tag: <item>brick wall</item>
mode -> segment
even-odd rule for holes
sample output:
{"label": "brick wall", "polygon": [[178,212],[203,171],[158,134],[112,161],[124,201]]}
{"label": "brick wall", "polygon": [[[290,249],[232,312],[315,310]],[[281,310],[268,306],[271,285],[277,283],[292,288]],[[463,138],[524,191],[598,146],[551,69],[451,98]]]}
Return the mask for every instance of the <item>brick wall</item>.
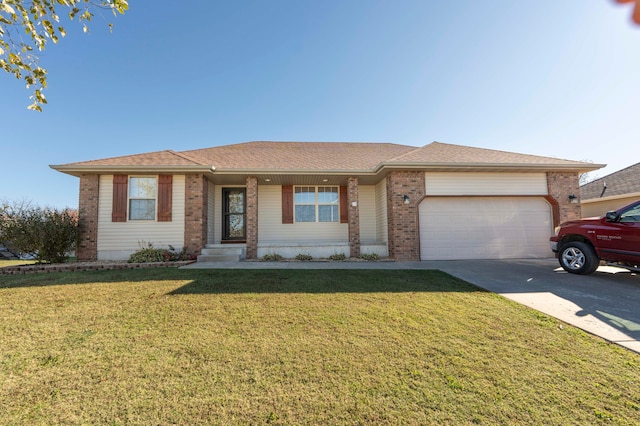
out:
{"label": "brick wall", "polygon": [[[387,177],[388,247],[390,257],[399,261],[420,261],[419,225],[419,217],[418,204],[425,195],[425,177],[424,172],[414,171],[398,171],[390,173]],[[404,200],[405,195],[409,197],[409,203],[405,205]]]}
{"label": "brick wall", "polygon": [[359,197],[358,186],[358,177],[350,177],[348,180],[347,193],[348,223],[348,227],[350,250],[350,257],[360,257],[360,241],[359,206],[358,201]]}
{"label": "brick wall", "polygon": [[185,238],[184,245],[189,252],[199,254],[206,244],[207,240],[208,218],[207,212],[208,208],[208,182],[203,174],[189,174],[185,176]]}
{"label": "brick wall", "polygon": [[246,182],[246,257],[249,259],[253,259],[257,258],[258,230],[258,182],[256,177],[247,177]]}
{"label": "brick wall", "polygon": [[[558,204],[559,222],[570,220],[580,219],[581,215],[579,180],[579,176],[577,172],[547,172],[547,179],[548,193]],[[569,195],[576,195],[578,203],[571,203],[569,199]]]}
{"label": "brick wall", "polygon": [[80,179],[79,204],[79,232],[78,243],[76,249],[76,256],[79,261],[91,261],[97,259],[97,242],[98,220],[99,188],[99,175],[95,174],[81,174]]}

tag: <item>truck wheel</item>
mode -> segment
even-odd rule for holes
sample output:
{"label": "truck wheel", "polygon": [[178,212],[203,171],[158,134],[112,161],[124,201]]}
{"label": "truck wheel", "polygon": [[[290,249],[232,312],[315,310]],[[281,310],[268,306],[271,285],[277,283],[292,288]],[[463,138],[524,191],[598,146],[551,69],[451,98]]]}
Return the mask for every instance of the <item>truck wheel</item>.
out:
{"label": "truck wheel", "polygon": [[576,274],[585,275],[593,273],[598,267],[600,262],[593,249],[589,244],[578,241],[573,241],[562,246],[559,257],[559,263],[565,271]]}

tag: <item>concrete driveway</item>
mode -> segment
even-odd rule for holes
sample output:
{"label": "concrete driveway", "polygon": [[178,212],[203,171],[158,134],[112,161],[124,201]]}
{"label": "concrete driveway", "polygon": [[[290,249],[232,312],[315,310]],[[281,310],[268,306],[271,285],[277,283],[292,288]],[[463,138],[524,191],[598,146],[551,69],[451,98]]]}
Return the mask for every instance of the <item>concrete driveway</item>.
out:
{"label": "concrete driveway", "polygon": [[440,269],[452,275],[542,312],[610,341],[640,353],[640,275],[618,268],[602,266],[592,275],[582,276],[566,273],[559,265],[556,259],[517,260],[431,261],[422,263],[428,264],[430,269]]}
{"label": "concrete driveway", "polygon": [[601,266],[593,275],[583,276],[565,273],[555,258],[530,260],[474,260],[403,262],[218,262],[214,263],[200,262],[182,267],[186,269],[385,269],[439,269],[466,281],[542,312],[607,340],[640,353],[640,276],[621,269]]}

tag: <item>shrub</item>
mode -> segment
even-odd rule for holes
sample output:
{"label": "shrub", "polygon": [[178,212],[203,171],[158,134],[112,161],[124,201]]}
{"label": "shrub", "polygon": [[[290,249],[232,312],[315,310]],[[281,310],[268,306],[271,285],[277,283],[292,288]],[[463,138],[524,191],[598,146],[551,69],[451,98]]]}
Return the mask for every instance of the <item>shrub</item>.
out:
{"label": "shrub", "polygon": [[33,255],[38,262],[60,263],[65,261],[68,253],[74,249],[78,234],[78,217],[75,211],[67,209],[63,210],[35,207],[27,203],[15,203],[11,205],[5,202],[0,207],[0,239],[9,250]]}
{"label": "shrub", "polygon": [[311,255],[310,254],[306,254],[300,253],[295,258],[296,260],[301,261],[309,261],[313,259]]}
{"label": "shrub", "polygon": [[283,259],[284,258],[280,255],[276,253],[267,253],[269,254],[265,254],[262,258],[263,261],[279,261]]}
{"label": "shrub", "polygon": [[380,259],[379,255],[375,253],[363,253],[365,254],[361,254],[360,258],[364,259],[362,260],[372,261],[376,261]]}
{"label": "shrub", "polygon": [[342,261],[346,260],[346,255],[343,253],[335,253],[329,257],[330,260],[337,261]]}
{"label": "shrub", "polygon": [[160,248],[155,248],[152,243],[147,243],[147,247],[142,247],[144,243],[142,243],[141,248],[130,256],[127,262],[130,263],[139,263],[162,262],[183,261],[195,259],[195,255],[189,253],[184,246],[180,252],[176,251],[174,247],[169,244],[168,249]]}

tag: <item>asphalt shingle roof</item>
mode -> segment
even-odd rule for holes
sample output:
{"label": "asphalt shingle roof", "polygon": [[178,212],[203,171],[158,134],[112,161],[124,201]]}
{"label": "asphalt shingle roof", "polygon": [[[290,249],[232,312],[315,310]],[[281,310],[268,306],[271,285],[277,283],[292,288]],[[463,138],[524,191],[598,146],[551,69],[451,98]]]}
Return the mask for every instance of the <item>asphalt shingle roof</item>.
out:
{"label": "asphalt shingle roof", "polygon": [[499,165],[497,164],[547,165],[551,164],[558,165],[579,165],[584,163],[578,161],[564,160],[555,158],[523,154],[503,151],[449,144],[437,142],[434,142],[421,148],[415,149],[408,153],[393,159],[390,163],[421,163],[444,164],[488,164]]}
{"label": "asphalt shingle roof", "polygon": [[[640,192],[640,162],[631,166],[598,179],[581,186],[580,191],[582,200],[586,200],[600,198],[601,195],[605,197],[629,194]],[[602,190],[606,182],[606,191],[602,194]]]}
{"label": "asphalt shingle roof", "polygon": [[395,166],[409,165],[448,166],[484,166],[488,167],[503,166],[539,166],[581,168],[591,170],[601,167],[589,163],[509,152],[434,142],[422,147],[418,147],[386,143],[307,142],[283,142],[255,141],[243,143],[177,152],[169,150],[87,161],[51,167],[64,171],[76,168],[113,168],[165,166],[212,167],[216,170],[235,171],[343,171],[347,172],[366,171],[375,171],[380,165]]}
{"label": "asphalt shingle roof", "polygon": [[351,143],[329,142],[273,142],[257,141],[238,144],[187,151],[183,153],[189,156],[211,164],[217,169],[284,170],[371,170],[386,160],[409,152],[416,149],[415,147],[386,143]]}

